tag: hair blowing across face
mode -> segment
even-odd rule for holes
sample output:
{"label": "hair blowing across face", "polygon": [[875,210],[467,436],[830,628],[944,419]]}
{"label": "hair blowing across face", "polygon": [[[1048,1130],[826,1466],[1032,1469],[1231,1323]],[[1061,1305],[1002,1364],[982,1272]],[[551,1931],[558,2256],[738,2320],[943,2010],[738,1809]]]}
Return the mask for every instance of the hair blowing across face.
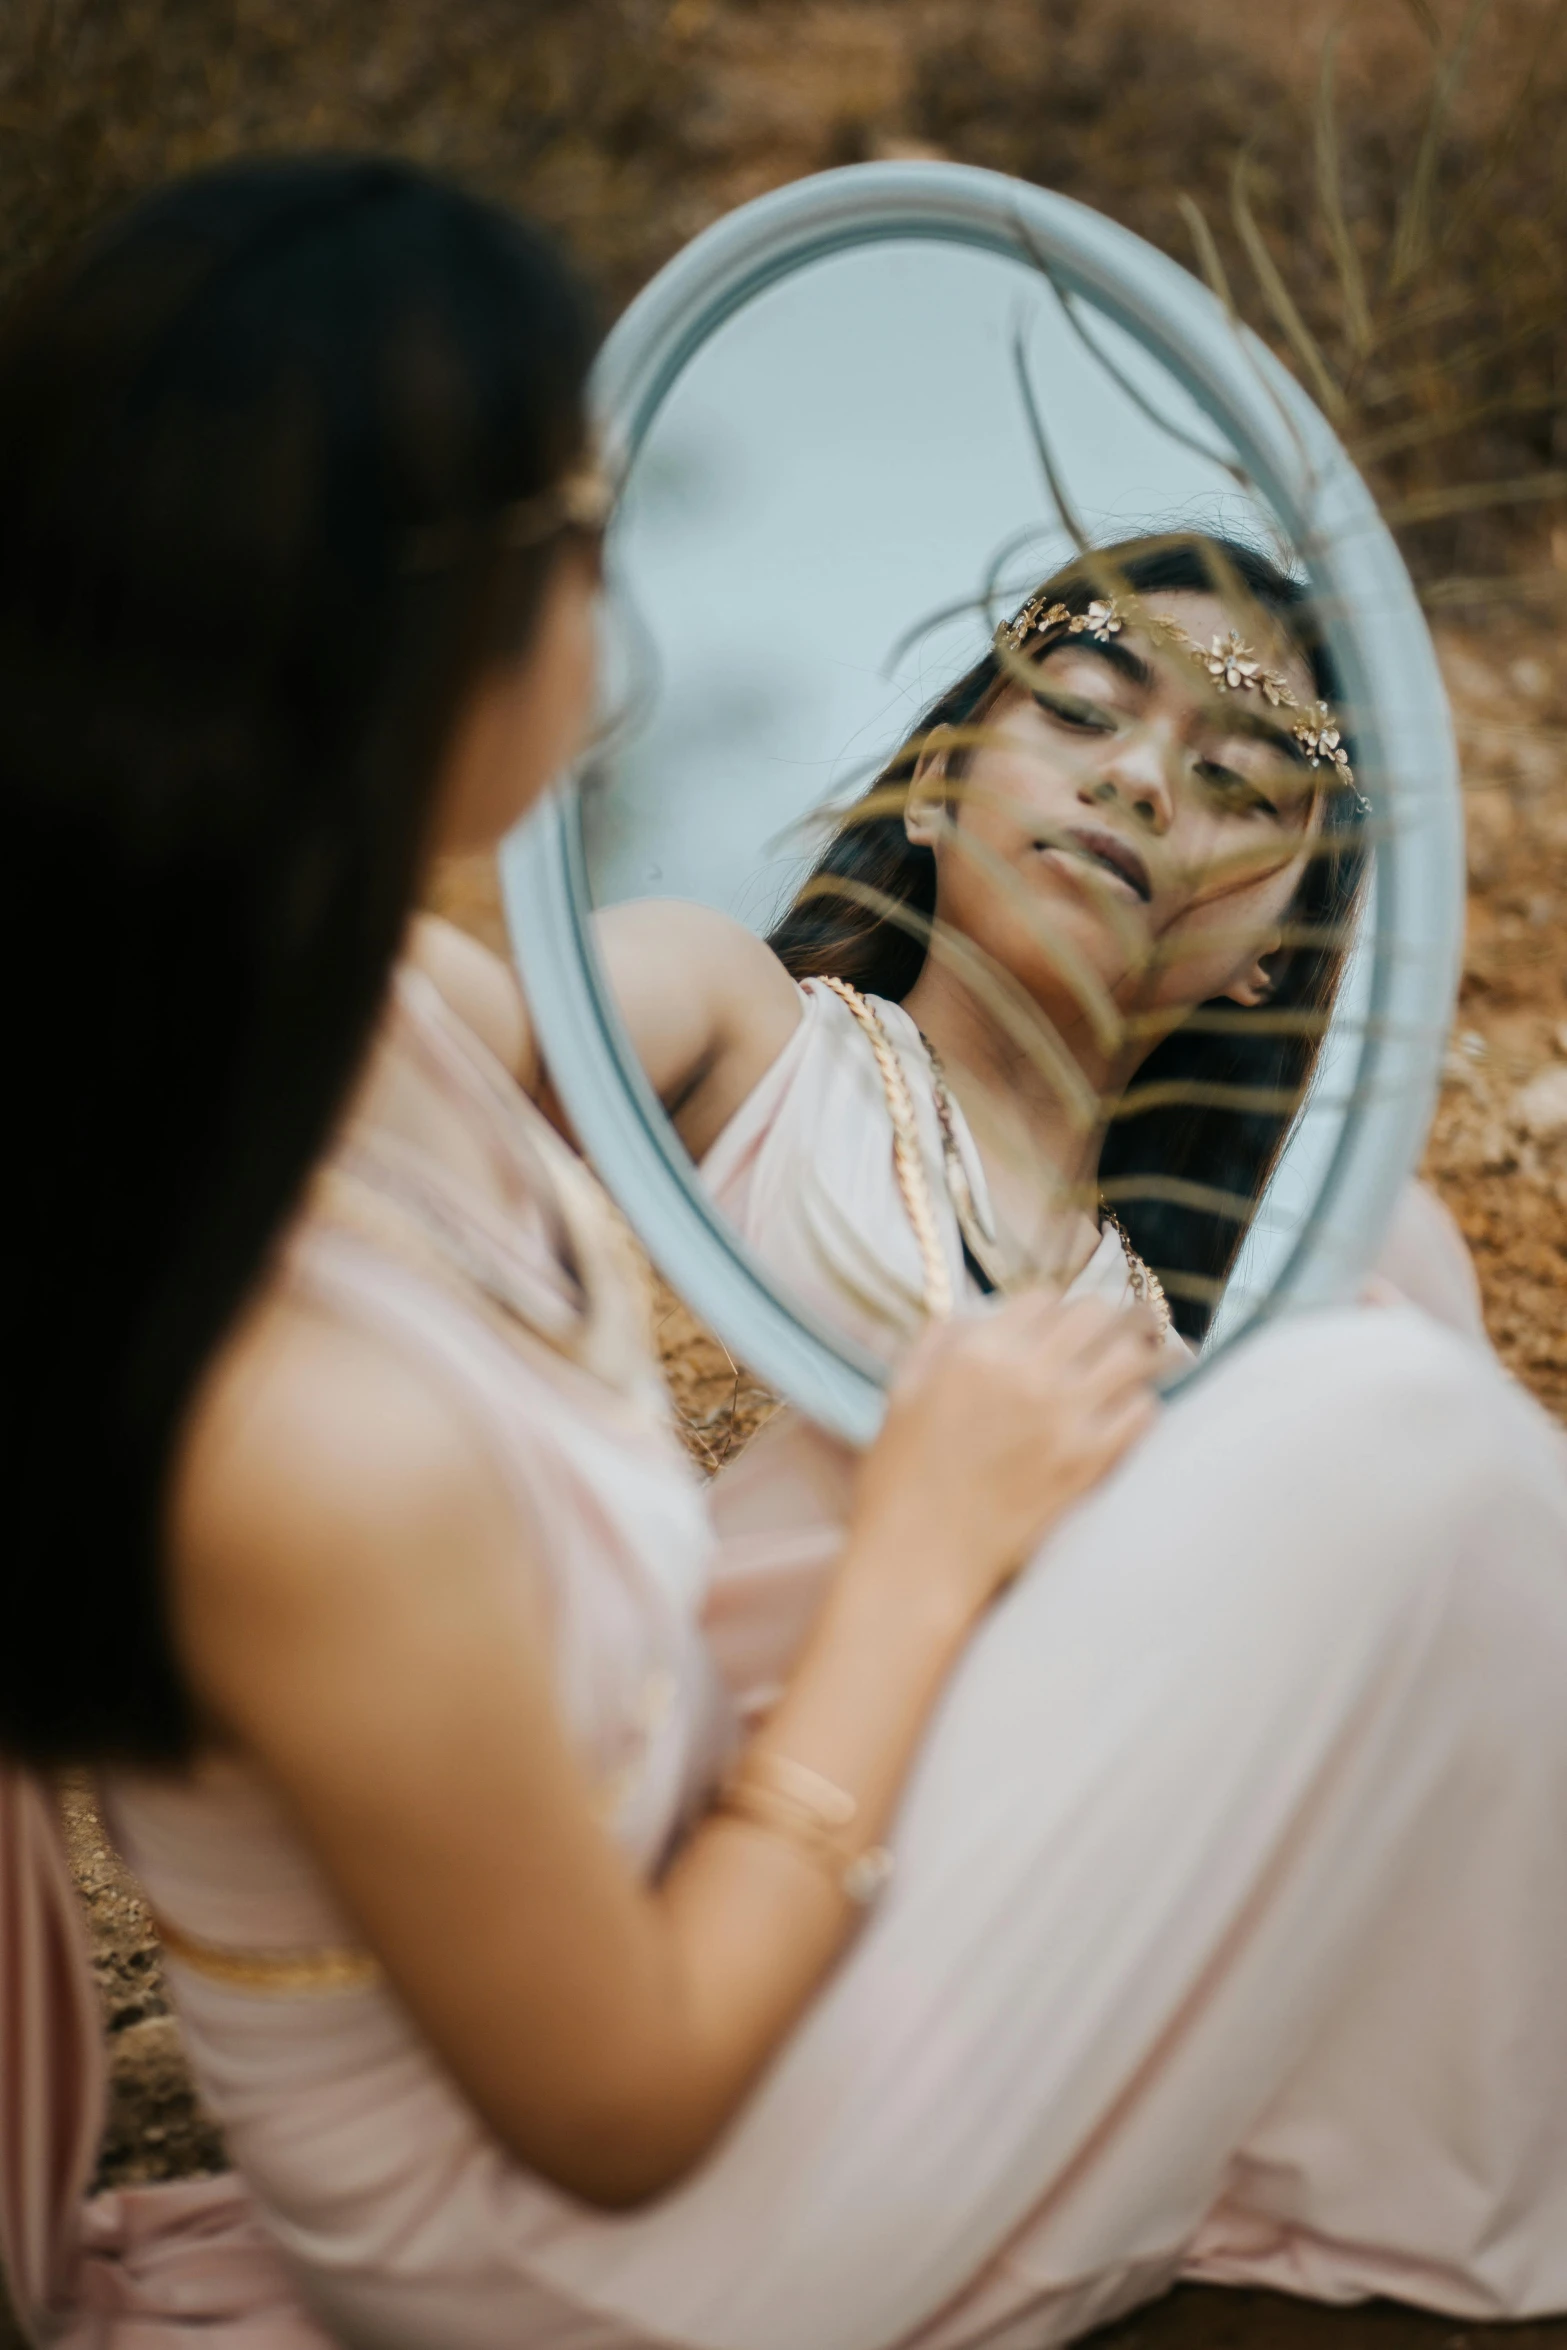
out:
{"label": "hair blowing across face", "polygon": [[[1355,795],[1339,788],[1325,794],[1322,853],[1309,858],[1287,921],[1305,942],[1285,946],[1262,1018],[1225,1003],[1198,1008],[1220,1016],[1222,1032],[1187,1022],[1163,1039],[1144,1062],[1105,1130],[1098,1176],[1137,1250],[1165,1281],[1176,1326],[1190,1339],[1200,1340],[1311,1077],[1321,1034],[1291,1033],[1276,1015],[1327,1015],[1343,968],[1345,934],[1365,862]],[[936,904],[936,861],[930,848],[909,841],[899,799],[934,728],[980,725],[1005,681],[994,652],[988,652],[940,697],[865,795],[873,813],[850,810],[768,941],[795,977],[836,975],[891,1001],[907,996],[922,968]],[[1337,701],[1337,684],[1305,590],[1251,547],[1211,535],[1126,542],[1069,566],[1047,586],[1074,613],[1108,591],[1222,593],[1236,584],[1299,650],[1323,699]],[[1168,1195],[1170,1186],[1195,1186],[1242,1204],[1220,1210]],[[965,754],[949,759],[949,773],[961,776]]]}
{"label": "hair blowing across face", "polygon": [[[549,247],[517,221],[397,163],[321,158],[230,167],[155,194],[36,287],[0,330],[0,790],[13,863],[6,927],[15,1192],[6,1280],[16,1395],[7,1415],[0,1748],[37,1761],[112,1754],[174,1759],[192,1735],[161,1602],[161,1520],[182,1419],[204,1365],[257,1282],[362,1061],[418,884],[444,746],[483,669],[524,645],[550,555],[499,552],[498,512],[548,487],[579,456],[593,331],[582,292]],[[409,561],[430,534],[468,551],[439,567]]]}

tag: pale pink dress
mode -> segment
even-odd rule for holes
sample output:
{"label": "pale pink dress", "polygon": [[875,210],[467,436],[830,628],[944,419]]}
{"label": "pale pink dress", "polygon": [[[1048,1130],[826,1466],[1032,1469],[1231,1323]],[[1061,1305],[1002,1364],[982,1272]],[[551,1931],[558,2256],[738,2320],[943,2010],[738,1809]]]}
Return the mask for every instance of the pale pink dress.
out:
{"label": "pale pink dress", "polygon": [[[936,1711],[892,1832],[898,1874],[867,1926],[698,2172],[643,2212],[593,2213],[519,2167],[474,2116],[390,1988],[296,1997],[234,1990],[173,1962],[170,1973],[199,2079],[301,2292],[340,2341],[392,2350],[951,2350],[1058,2342],[1186,2273],[1265,2279],[1332,2296],[1387,2289],[1464,2315],[1518,2315],[1567,2305],[1567,1482],[1560,1436],[1485,1358],[1410,1310],[1327,1314],[1238,1348],[1063,1525],[978,1631]],[[513,1164],[522,1223],[510,1262],[553,1342],[512,1346],[452,1291],[350,1234],[320,1228],[300,1248],[296,1278],[330,1311],[383,1335],[459,1397],[507,1475],[554,1597],[561,1708],[631,1866],[652,1870],[725,1755],[733,1724],[701,1622],[730,1569],[646,1381],[592,1341],[597,1311],[547,1252],[592,1257],[592,1216],[576,1174],[472,1039],[423,991],[403,994],[404,1043],[446,1071],[453,1106]],[[243,1945],[339,1942],[349,1930],[330,1886],[265,1786],[230,1764],[176,1779],[116,1774],[111,1815],[155,1906],[191,1935]],[[448,1184],[446,1206],[481,1252],[504,1239]]]}
{"label": "pale pink dress", "polygon": [[[869,1041],[846,1003],[822,983],[809,979],[800,987],[800,1019],[787,1045],[720,1134],[702,1162],[703,1182],[752,1248],[779,1276],[791,1296],[826,1327],[888,1362],[896,1358],[925,1325],[924,1282],[920,1254],[895,1175],[891,1124],[881,1077]],[[942,1141],[928,1052],[914,1021],[898,1003],[874,996],[865,999],[876,1013],[908,1080],[926,1178],[954,1297],[978,1304],[983,1293],[965,1262],[961,1232],[944,1175]],[[1125,1252],[1113,1228],[1106,1226],[1096,1250],[1068,1287],[1067,1295],[1100,1295],[1113,1305],[1131,1301],[1133,1284]],[[952,1102],[953,1134],[977,1208],[987,1224],[992,1212],[986,1171],[961,1108]],[[1185,1362],[1188,1349],[1172,1332],[1171,1356]]]}
{"label": "pale pink dress", "polygon": [[[789,1042],[713,1143],[702,1163],[703,1179],[716,1202],[797,1307],[887,1364],[895,1364],[925,1324],[923,1267],[894,1166],[891,1125],[883,1083],[863,1028],[840,997],[816,980],[801,984],[799,1022]],[[853,1480],[853,1453],[791,1410],[779,1410],[713,1487],[713,1511],[725,1541],[725,1566],[708,1606],[707,1625],[744,1716],[764,1710],[810,1623],[839,1545]],[[1405,1188],[1368,1292],[1386,1302],[1411,1301],[1465,1336],[1485,1344],[1477,1278],[1457,1226],[1433,1193],[1414,1183]],[[953,1296],[976,1310],[987,1301],[969,1266],[944,1173],[942,1139],[929,1051],[912,1017],[896,1002],[872,996],[871,1003],[906,1077],[925,1174]],[[1121,1238],[1106,1224],[1097,1247],[1063,1293],[1129,1306],[1137,1289]],[[986,1169],[960,1106],[953,1100],[949,1114],[971,1194],[986,1221],[991,1215]],[[1188,1368],[1192,1352],[1172,1326],[1164,1341],[1171,1368]]]}

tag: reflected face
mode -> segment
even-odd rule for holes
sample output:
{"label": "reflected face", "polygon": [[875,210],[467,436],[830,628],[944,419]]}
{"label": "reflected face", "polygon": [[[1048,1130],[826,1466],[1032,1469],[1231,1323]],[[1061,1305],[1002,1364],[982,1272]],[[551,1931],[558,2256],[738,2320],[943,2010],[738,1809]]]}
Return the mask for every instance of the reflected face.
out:
{"label": "reflected face", "polygon": [[[1033,694],[1006,686],[954,791],[935,762],[909,795],[909,835],[933,847],[938,869],[938,918],[972,940],[1044,1003],[1063,995],[1062,955],[1047,952],[1047,937],[1086,964],[1122,1011],[1170,1015],[1166,1028],[1199,1002],[1223,996],[1246,1006],[1267,1000],[1268,971],[1321,817],[1317,780],[1289,731],[1290,712],[1271,709],[1259,693],[1216,694],[1191,657],[1130,626],[1103,645],[1084,634],[1052,645],[1035,664]],[[1171,592],[1144,596],[1144,609],[1175,621],[1201,645],[1243,624],[1213,595]],[[1303,704],[1316,692],[1305,662],[1294,654],[1279,664]]]}

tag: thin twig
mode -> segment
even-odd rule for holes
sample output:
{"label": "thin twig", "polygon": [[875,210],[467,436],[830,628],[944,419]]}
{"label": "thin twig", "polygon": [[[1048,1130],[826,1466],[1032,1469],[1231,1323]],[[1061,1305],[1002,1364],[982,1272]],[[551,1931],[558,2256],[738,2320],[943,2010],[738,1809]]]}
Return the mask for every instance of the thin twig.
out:
{"label": "thin twig", "polygon": [[1316,165],[1318,196],[1338,276],[1347,341],[1357,361],[1363,361],[1373,347],[1374,333],[1364,275],[1343,208],[1334,96],[1334,70],[1338,34],[1336,28],[1325,40],[1316,114]]}
{"label": "thin twig", "polygon": [[1305,323],[1270,252],[1251,207],[1246,184],[1250,158],[1244,152],[1236,157],[1232,178],[1232,210],[1238,232],[1247,251],[1267,303],[1279,325],[1309,375],[1321,405],[1334,420],[1342,419],[1346,409],[1345,396]]}

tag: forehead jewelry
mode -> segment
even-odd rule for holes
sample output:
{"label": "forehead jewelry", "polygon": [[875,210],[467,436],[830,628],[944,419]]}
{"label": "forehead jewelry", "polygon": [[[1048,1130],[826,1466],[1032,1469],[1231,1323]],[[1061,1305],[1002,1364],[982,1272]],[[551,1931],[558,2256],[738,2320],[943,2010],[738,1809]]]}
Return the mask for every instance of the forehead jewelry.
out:
{"label": "forehead jewelry", "polygon": [[1049,600],[1048,591],[1043,591],[1024,605],[1012,621],[997,630],[997,639],[1013,650],[1018,650],[1031,634],[1048,632],[1064,624],[1071,635],[1088,634],[1100,643],[1122,632],[1124,622],[1117,601],[1112,597],[1091,601],[1083,612],[1073,614],[1064,602]]}
{"label": "forehead jewelry", "polygon": [[[1370,814],[1370,804],[1358,788],[1335,714],[1323,700],[1302,704],[1281,672],[1266,665],[1236,631],[1214,636],[1206,649],[1177,622],[1159,615],[1137,614],[1143,625],[1194,661],[1218,693],[1258,693],[1270,706],[1297,713],[1290,728],[1310,768],[1330,768],[1335,781],[1351,791],[1361,814]],[[1104,644],[1123,631],[1128,618],[1115,596],[1094,599],[1078,614],[1043,592],[1027,601],[1013,619],[996,630],[996,644],[1017,652],[1030,637],[1060,630]]]}

